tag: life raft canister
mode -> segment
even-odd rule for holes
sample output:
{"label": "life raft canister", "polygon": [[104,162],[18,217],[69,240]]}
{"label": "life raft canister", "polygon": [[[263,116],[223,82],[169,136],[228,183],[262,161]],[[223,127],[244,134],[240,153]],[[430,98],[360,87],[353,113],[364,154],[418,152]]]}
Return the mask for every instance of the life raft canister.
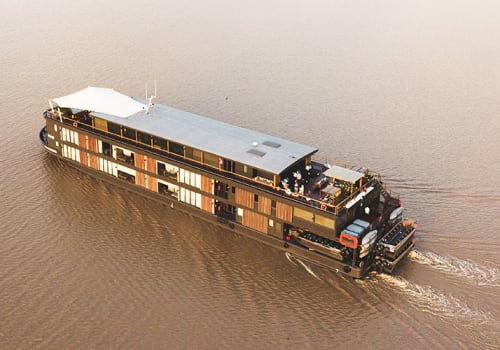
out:
{"label": "life raft canister", "polygon": [[339,243],[349,248],[356,249],[358,246],[358,239],[344,232],[343,231],[340,235],[339,239]]}

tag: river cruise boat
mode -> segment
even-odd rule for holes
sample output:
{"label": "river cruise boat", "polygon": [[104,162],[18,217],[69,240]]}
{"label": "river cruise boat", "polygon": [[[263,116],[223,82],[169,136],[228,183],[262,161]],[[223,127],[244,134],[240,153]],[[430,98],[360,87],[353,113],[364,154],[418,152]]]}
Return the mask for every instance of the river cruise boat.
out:
{"label": "river cruise boat", "polygon": [[46,125],[40,130],[39,137],[43,145],[50,153],[91,174],[137,192],[225,228],[271,245],[305,261],[361,279],[370,271],[392,273],[414,246],[416,225],[413,221],[405,219],[401,202],[385,185],[378,174],[368,169],[330,161],[316,155],[319,149],[151,102],[153,97],[144,99],[127,96],[109,88],[89,87],[72,94],[49,100],[50,107],[43,114]]}

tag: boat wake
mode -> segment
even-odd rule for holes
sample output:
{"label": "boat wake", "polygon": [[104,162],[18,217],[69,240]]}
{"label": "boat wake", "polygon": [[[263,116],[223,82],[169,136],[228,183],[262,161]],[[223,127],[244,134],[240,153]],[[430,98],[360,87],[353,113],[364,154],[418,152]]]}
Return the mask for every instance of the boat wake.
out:
{"label": "boat wake", "polygon": [[461,319],[465,321],[469,324],[483,324],[489,322],[492,314],[473,309],[464,302],[450,294],[448,295],[434,289],[430,286],[423,286],[409,281],[398,276],[382,274],[377,276],[390,285],[397,288],[407,296],[411,304],[420,310],[443,318],[456,320]]}
{"label": "boat wake", "polygon": [[500,287],[500,282],[498,276],[498,269],[491,267],[487,268],[476,264],[470,261],[451,257],[444,257],[431,252],[421,252],[417,250],[413,250],[408,256],[409,259],[418,263],[423,264],[444,272],[460,277],[464,278],[476,285],[481,286]]}
{"label": "boat wake", "polygon": [[290,252],[285,252],[285,255],[288,261],[289,261],[295,265],[297,265],[294,259],[295,259],[292,254],[288,253]]}
{"label": "boat wake", "polygon": [[298,258],[287,252],[285,252],[285,255],[287,259],[291,262],[296,265],[302,266],[310,275],[319,280],[321,280],[321,278],[317,275],[316,275],[312,269],[301,260]]}

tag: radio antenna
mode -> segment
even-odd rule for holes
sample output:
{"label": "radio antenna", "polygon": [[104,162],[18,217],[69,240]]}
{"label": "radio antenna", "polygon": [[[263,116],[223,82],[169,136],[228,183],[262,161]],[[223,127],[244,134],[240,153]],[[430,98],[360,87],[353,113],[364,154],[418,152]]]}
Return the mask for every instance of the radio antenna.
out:
{"label": "radio antenna", "polygon": [[148,98],[147,82],[146,85],[146,100],[148,100],[148,103],[146,109],[146,114],[149,114],[149,110],[154,106],[154,103],[152,103],[152,100],[157,97],[157,83],[155,79],[154,86],[155,90],[153,95],[149,97]]}

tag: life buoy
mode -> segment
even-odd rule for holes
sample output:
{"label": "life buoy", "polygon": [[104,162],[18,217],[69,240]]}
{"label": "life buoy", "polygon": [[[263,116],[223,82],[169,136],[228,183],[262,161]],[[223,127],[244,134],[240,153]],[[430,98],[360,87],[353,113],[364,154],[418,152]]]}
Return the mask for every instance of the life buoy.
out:
{"label": "life buoy", "polygon": [[74,128],[75,127],[79,126],[78,125],[78,124],[75,120],[73,123]]}
{"label": "life buoy", "polygon": [[321,205],[321,210],[326,211],[326,206],[323,202]]}

